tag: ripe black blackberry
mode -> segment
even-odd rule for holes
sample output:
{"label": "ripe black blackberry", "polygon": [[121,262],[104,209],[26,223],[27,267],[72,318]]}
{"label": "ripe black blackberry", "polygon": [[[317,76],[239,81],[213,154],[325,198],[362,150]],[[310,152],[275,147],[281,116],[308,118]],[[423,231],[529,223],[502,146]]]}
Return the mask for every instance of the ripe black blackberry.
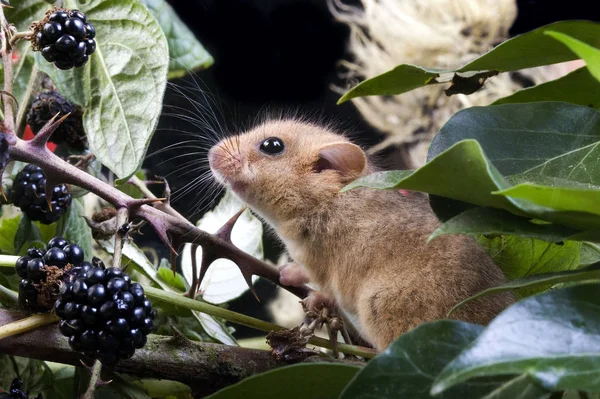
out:
{"label": "ripe black blackberry", "polygon": [[45,193],[46,187],[46,178],[44,173],[40,167],[32,164],[28,164],[17,174],[12,187],[11,196],[13,203],[21,209],[31,220],[38,221],[44,224],[50,224],[57,221],[66,211],[71,204],[72,198],[66,185],[61,183],[53,188],[50,202],[51,208],[49,208]]}
{"label": "ripe black blackberry", "polygon": [[87,265],[91,266],[90,262],[84,262],[84,252],[77,244],[73,244],[58,235],[50,240],[45,249],[29,248],[26,255],[21,257],[16,261],[15,266],[17,273],[22,279],[19,285],[19,301],[22,306],[32,311],[50,311],[59,293],[60,280],[64,277],[64,273],[53,269],[49,278],[49,266],[54,266],[59,270],[64,269],[68,264],[72,265],[73,269],[80,268]]}
{"label": "ripe black blackberry", "polygon": [[[0,399],[29,399],[29,394],[22,391],[23,386],[23,382],[16,377],[12,382],[9,392],[0,392]],[[41,393],[35,398],[39,399],[43,399]]]}
{"label": "ripe black blackberry", "polygon": [[70,102],[56,90],[41,91],[35,98],[27,115],[27,122],[30,126],[33,133],[37,134],[47,122],[58,114],[62,116],[69,114],[71,115],[61,123],[52,134],[50,140],[56,144],[66,143],[70,147],[76,150],[83,150],[88,147],[82,120],[82,111],[81,107],[75,105]]}
{"label": "ripe black blackberry", "polygon": [[137,283],[132,283],[130,277],[119,268],[106,268],[101,260],[94,258],[92,264],[73,268],[70,272],[70,279],[61,289],[61,298],[55,302],[55,313],[62,319],[59,323],[59,328],[63,335],[69,337],[69,344],[73,350],[81,352],[88,356],[99,360],[106,365],[114,365],[121,359],[127,359],[133,356],[135,350],[143,347],[147,340],[147,335],[152,330],[156,313],[151,303],[145,296],[143,288]]}
{"label": "ripe black blackberry", "polygon": [[85,14],[78,10],[67,10],[58,8],[49,12],[44,20],[33,25],[33,37],[32,41],[35,49],[41,51],[42,56],[49,62],[53,63],[60,69],[66,70],[76,67],[82,67],[88,60],[90,55],[94,53],[96,49],[95,34],[95,29],[87,20]]}

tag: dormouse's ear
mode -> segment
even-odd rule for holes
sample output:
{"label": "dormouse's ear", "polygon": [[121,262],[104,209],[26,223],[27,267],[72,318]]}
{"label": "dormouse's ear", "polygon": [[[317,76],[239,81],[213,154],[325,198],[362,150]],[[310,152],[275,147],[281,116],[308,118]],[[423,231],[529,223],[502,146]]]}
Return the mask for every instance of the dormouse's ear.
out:
{"label": "dormouse's ear", "polygon": [[335,170],[344,175],[356,175],[361,173],[367,164],[366,154],[355,144],[342,142],[328,145],[323,148],[319,151],[318,159],[313,166],[313,170],[319,173],[325,170]]}

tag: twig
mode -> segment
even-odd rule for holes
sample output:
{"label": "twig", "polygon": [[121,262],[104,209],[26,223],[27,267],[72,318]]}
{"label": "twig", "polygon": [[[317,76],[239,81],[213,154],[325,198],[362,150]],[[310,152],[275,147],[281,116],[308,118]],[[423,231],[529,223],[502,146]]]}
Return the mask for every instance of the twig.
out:
{"label": "twig", "polygon": [[117,231],[115,235],[114,249],[113,260],[113,267],[121,268],[122,252],[125,238],[126,234],[121,231],[121,227],[127,223],[128,219],[128,209],[123,207],[118,209],[117,213],[116,220]]}
{"label": "twig", "polygon": [[43,314],[36,314],[13,322],[5,325],[0,326],[0,341],[8,337],[41,327],[42,326],[53,323],[59,320],[57,316],[51,313],[47,313]]}

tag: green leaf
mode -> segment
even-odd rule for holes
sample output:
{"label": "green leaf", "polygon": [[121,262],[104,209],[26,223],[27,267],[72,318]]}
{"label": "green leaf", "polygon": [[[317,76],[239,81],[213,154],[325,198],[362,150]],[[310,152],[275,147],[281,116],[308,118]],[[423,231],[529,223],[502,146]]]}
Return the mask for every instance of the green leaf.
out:
{"label": "green leaf", "polygon": [[600,209],[597,204],[600,204],[600,186],[587,185],[583,188],[575,187],[564,187],[568,185],[574,186],[571,182],[558,179],[554,179],[557,185],[562,183],[563,187],[557,186],[548,186],[531,183],[522,183],[515,186],[498,191],[493,193],[509,197],[524,199],[539,205],[562,211],[585,212],[600,216]]}
{"label": "green leaf", "polygon": [[583,242],[580,253],[580,267],[588,266],[592,264],[600,261],[600,245],[595,244],[587,242]]}
{"label": "green leaf", "polygon": [[551,273],[545,273],[532,275],[517,279],[498,286],[487,289],[462,301],[451,309],[448,316],[465,304],[481,297],[507,291],[528,291],[530,292],[544,290],[561,283],[597,280],[600,280],[600,262],[584,268]]}
{"label": "green leaf", "polygon": [[181,20],[170,5],[165,0],[141,0],[142,4],[146,5],[150,11],[157,19],[166,36],[169,47],[169,79],[172,79],[183,76],[187,73],[210,67],[214,62],[213,58],[196,38],[193,33]]}
{"label": "green leaf", "polygon": [[594,76],[597,81],[600,81],[600,49],[594,47],[588,44],[563,33],[552,31],[546,31],[545,34],[552,37],[565,45],[575,54],[586,62],[589,72]]}
{"label": "green leaf", "polygon": [[5,254],[16,254],[15,247],[15,240],[21,217],[17,216],[9,219],[7,218],[0,218],[0,253]]}
{"label": "green leaf", "polygon": [[83,204],[78,200],[73,200],[66,224],[66,232],[64,236],[69,242],[77,243],[83,250],[87,257],[90,257],[93,252],[93,246],[92,231],[82,216],[85,212]]}
{"label": "green leaf", "polygon": [[504,375],[527,374],[548,390],[576,389],[583,391],[600,392],[600,297],[598,293],[600,283],[579,285],[551,291],[525,299],[511,306],[496,317],[476,340],[443,369],[436,379],[431,390],[432,395],[438,394],[458,384],[476,377],[484,377]]}
{"label": "green leaf", "polygon": [[521,375],[521,376],[511,379],[499,386],[499,387],[483,397],[481,399],[537,399],[546,398],[547,391],[537,384],[533,382],[529,376],[525,375]]}
{"label": "green leaf", "polygon": [[4,8],[4,13],[7,19],[10,23],[14,24],[18,31],[26,31],[33,22],[43,19],[46,11],[52,7],[54,1],[34,0],[19,0],[13,4],[13,6],[9,8]]}
{"label": "green leaf", "polygon": [[540,84],[532,87],[519,90],[513,94],[499,99],[491,105],[496,105],[512,103],[523,103],[539,101],[560,101],[589,107],[600,111],[600,97],[595,90],[589,89],[598,83],[586,68],[582,67],[558,79]]}
{"label": "green leaf", "polygon": [[166,82],[168,66],[168,49],[166,39],[157,21],[143,5],[134,0],[100,0],[80,1],[70,0],[64,5],[82,10],[96,29],[97,50],[84,67],[62,72],[37,54],[36,61],[40,69],[51,77],[61,93],[71,101],[85,108],[83,120],[91,152],[123,181],[128,178],[140,167],[159,118]]}
{"label": "green leaf", "polygon": [[517,70],[572,60],[576,58],[574,54],[562,45],[543,33],[547,31],[556,31],[569,35],[595,47],[600,47],[600,24],[588,21],[563,21],[541,27],[535,30],[515,37],[497,46],[492,50],[460,68],[453,70],[427,69],[416,66],[404,64],[398,66],[392,70],[366,80],[353,88],[341,97],[338,104],[356,97],[371,95],[383,95],[400,94],[428,84],[437,83],[445,83],[459,77],[460,84],[465,85],[464,80],[468,82],[466,90],[454,87],[454,91],[467,93],[472,92],[473,87],[477,88],[491,73]]}
{"label": "green leaf", "polygon": [[14,253],[16,254],[20,253],[23,246],[28,240],[32,230],[32,223],[30,219],[23,213],[19,220],[18,226],[14,238]]}
{"label": "green leaf", "polygon": [[510,236],[504,236],[488,238],[481,236],[478,241],[510,280],[534,274],[571,270],[579,267],[579,257],[581,242],[571,241],[566,241],[561,245],[535,239]]}
{"label": "green leaf", "polygon": [[504,209],[514,213],[522,213],[521,209],[535,210],[524,202],[519,202],[511,198],[494,195],[491,193],[511,186],[489,161],[478,142],[474,140],[465,140],[454,145],[438,155],[416,171],[391,171],[377,172],[358,179],[343,188],[342,192],[361,187],[368,187],[382,189],[403,189],[421,191],[482,206],[487,206]]}
{"label": "green leaf", "polygon": [[[595,152],[591,153],[600,141],[600,112],[590,108],[561,102],[535,102],[522,104],[507,104],[490,107],[472,107],[457,112],[440,130],[432,141],[428,154],[428,161],[462,140],[473,139],[479,142],[490,162],[505,176],[521,174],[543,168],[546,175],[557,177],[563,177],[584,174],[586,169],[592,170]],[[550,174],[546,164],[554,165],[559,162]],[[585,162],[581,165],[577,165],[580,160]],[[587,184],[593,181],[582,181]],[[589,153],[589,158],[584,157]]]}
{"label": "green leaf", "polygon": [[[429,391],[436,375],[455,357],[482,332],[483,326],[458,321],[444,320],[438,322],[423,324],[399,337],[390,347],[369,362],[352,380],[345,388],[339,399],[372,398],[409,398],[413,399],[430,398]],[[462,384],[438,397],[441,398],[479,397],[498,386],[498,382],[479,382]]]}
{"label": "green leaf", "polygon": [[292,399],[327,399],[336,398],[350,379],[357,373],[360,367],[338,364],[300,364],[280,368],[248,377],[238,383],[223,389],[206,398],[209,399],[241,398],[248,399],[281,398]]}
{"label": "green leaf", "polygon": [[187,289],[184,278],[178,273],[174,274],[170,267],[163,266],[158,268],[157,275],[158,278],[163,281],[171,287],[183,293]]}
{"label": "green leaf", "polygon": [[535,238],[541,240],[553,242],[561,242],[577,234],[578,230],[552,224],[537,222],[531,219],[514,215],[502,210],[482,207],[478,207],[466,211],[454,217],[447,221],[435,231],[428,239],[431,240],[442,235],[455,234],[462,234],[475,236],[482,235],[498,234],[519,236],[525,238]]}

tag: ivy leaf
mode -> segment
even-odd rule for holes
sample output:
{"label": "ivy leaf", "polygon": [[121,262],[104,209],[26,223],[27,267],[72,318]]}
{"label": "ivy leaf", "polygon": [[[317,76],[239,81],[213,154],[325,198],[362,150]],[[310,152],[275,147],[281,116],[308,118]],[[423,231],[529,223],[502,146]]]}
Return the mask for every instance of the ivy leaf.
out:
{"label": "ivy leaf", "polygon": [[23,246],[28,240],[30,235],[32,231],[32,223],[30,219],[25,214],[21,214],[23,215],[20,217],[16,232],[14,236],[14,253],[16,254],[20,253]]}
{"label": "ivy leaf", "polygon": [[545,34],[557,40],[565,45],[579,57],[584,60],[590,73],[600,82],[600,49],[594,47],[582,41],[560,32],[550,31],[546,31]]}
{"label": "ivy leaf", "polygon": [[169,58],[166,38],[157,21],[143,5],[134,0],[95,0],[85,1],[67,0],[65,6],[80,9],[95,28],[97,49],[85,66],[65,71],[60,70],[37,54],[36,61],[39,68],[50,76],[61,93],[72,102],[85,108],[83,120],[91,152],[123,182],[137,171],[141,165],[159,118],[166,82]]}
{"label": "ivy leaf", "polygon": [[492,105],[496,105],[512,103],[523,103],[541,101],[557,101],[570,103],[589,107],[600,111],[600,98],[595,90],[590,90],[590,87],[598,84],[587,68],[582,67],[560,78],[531,87],[519,90],[513,94],[496,100]]}
{"label": "ivy leaf", "polygon": [[573,229],[548,223],[543,223],[527,218],[518,216],[502,210],[482,207],[477,207],[466,211],[450,219],[433,232],[429,239],[432,240],[439,236],[453,234],[462,234],[475,236],[499,234],[504,235],[512,235],[524,238],[533,238],[546,241],[555,242],[561,242],[578,233],[578,230]]}
{"label": "ivy leaf", "polygon": [[484,82],[486,78],[499,72],[510,71],[551,64],[575,59],[577,57],[565,47],[544,33],[548,30],[568,35],[596,48],[600,47],[600,24],[589,21],[562,21],[547,25],[515,37],[500,44],[490,51],[465,65],[455,70],[428,69],[413,65],[403,64],[389,71],[361,82],[341,97],[338,104],[356,97],[372,95],[389,95],[400,94],[429,84],[446,83],[458,79],[465,88],[455,87],[453,92],[459,92],[470,93]]}
{"label": "ivy leaf", "polygon": [[360,367],[338,364],[320,364],[302,364],[283,367],[248,377],[238,383],[225,388],[210,396],[206,399],[242,398],[247,399],[281,398],[298,399],[327,399],[336,398],[350,379],[357,373]]}
{"label": "ivy leaf", "polygon": [[439,394],[456,385],[476,377],[484,377],[523,374],[528,375],[546,389],[551,390],[575,389],[582,391],[600,392],[600,298],[598,294],[600,283],[584,284],[551,291],[530,297],[511,306],[494,319],[475,341],[446,366],[437,377],[431,389],[431,395]]}
{"label": "ivy leaf", "polygon": [[184,24],[170,5],[165,0],[140,0],[144,4],[157,19],[166,36],[169,47],[169,79],[172,79],[184,76],[185,74],[210,67],[214,62],[213,58],[196,38],[191,30]]}
{"label": "ivy leaf", "polygon": [[600,282],[600,262],[587,267],[552,273],[545,273],[532,275],[513,280],[496,287],[489,288],[481,292],[462,301],[450,310],[449,315],[465,304],[481,297],[501,292],[510,291],[529,290],[527,291],[546,289],[558,284],[570,282],[591,281],[595,280]]}
{"label": "ivy leaf", "polygon": [[[412,330],[402,335],[383,352],[370,361],[354,378],[344,389],[339,399],[378,398],[404,398],[421,399],[430,398],[429,391],[436,375],[455,357],[482,332],[483,327],[479,325],[457,321],[444,320],[436,322],[423,324]],[[488,381],[463,384],[439,396],[440,399],[446,398],[477,397],[486,393],[498,386],[498,382]]]}
{"label": "ivy leaf", "polygon": [[568,270],[573,270],[579,266],[579,255],[581,247],[581,242],[571,241],[566,241],[562,244],[557,244],[535,239],[510,236],[490,237],[480,236],[478,241],[510,280],[535,274]]}

